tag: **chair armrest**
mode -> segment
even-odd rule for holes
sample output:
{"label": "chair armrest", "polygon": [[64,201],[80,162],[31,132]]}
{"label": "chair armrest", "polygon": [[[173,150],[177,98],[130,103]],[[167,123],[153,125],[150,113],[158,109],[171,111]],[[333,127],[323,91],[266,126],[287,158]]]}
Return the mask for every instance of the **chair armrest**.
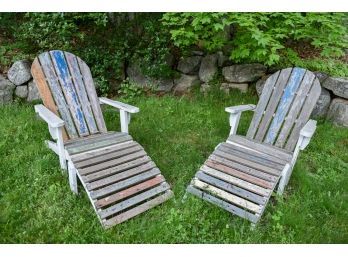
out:
{"label": "chair armrest", "polygon": [[256,106],[252,104],[247,104],[249,105],[243,105],[228,107],[225,108],[225,111],[230,113],[233,114],[239,113],[245,111],[254,110]]}
{"label": "chair armrest", "polygon": [[229,122],[231,127],[230,131],[230,135],[236,134],[237,129],[239,122],[241,114],[243,111],[254,110],[256,106],[252,104],[247,104],[249,105],[243,105],[228,107],[225,108],[225,111],[230,113]]}
{"label": "chair armrest", "polygon": [[43,105],[41,104],[33,106],[35,107],[35,111],[50,127],[54,128],[58,128],[64,126],[64,121],[51,111]]}
{"label": "chair armrest", "polygon": [[104,97],[100,97],[99,99],[101,104],[106,104],[114,107],[127,112],[130,113],[137,113],[139,112],[139,108],[134,106],[130,105],[117,101],[109,99]]}
{"label": "chair armrest", "polygon": [[309,120],[301,130],[300,133],[300,135],[304,137],[311,138],[313,135],[316,129],[316,123],[318,123],[314,120]]}

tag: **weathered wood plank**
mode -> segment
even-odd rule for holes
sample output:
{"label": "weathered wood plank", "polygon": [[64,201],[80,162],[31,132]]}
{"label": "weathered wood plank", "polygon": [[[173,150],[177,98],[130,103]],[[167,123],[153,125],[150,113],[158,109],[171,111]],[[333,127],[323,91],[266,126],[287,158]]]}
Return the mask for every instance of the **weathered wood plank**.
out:
{"label": "weathered wood plank", "polygon": [[152,169],[156,167],[156,165],[152,161],[140,166],[139,166],[111,176],[92,182],[87,184],[86,186],[88,190],[94,190],[101,187],[106,186],[110,184],[115,183],[122,180],[130,177],[144,172]]}
{"label": "weathered wood plank", "polygon": [[142,182],[160,174],[160,171],[156,168],[154,168],[154,169],[132,177],[109,186],[104,187],[104,188],[93,191],[91,191],[90,195],[92,199],[97,199],[113,193],[129,187]]}
{"label": "weathered wood plank", "polygon": [[119,224],[127,220],[144,212],[166,201],[172,197],[174,193],[170,190],[168,190],[168,191],[161,195],[156,197],[138,206],[120,214],[105,221],[104,224],[105,227],[108,228],[115,225]]}
{"label": "weathered wood plank", "polygon": [[234,155],[228,154],[217,149],[213,153],[213,155],[219,156],[226,159],[236,162],[261,171],[275,175],[279,175],[281,172],[281,170],[274,169],[264,165],[260,164],[256,162],[247,160],[236,156]]}
{"label": "weathered wood plank", "polygon": [[126,133],[116,132],[112,131],[107,133],[99,134],[87,135],[89,136],[78,138],[82,140],[76,140],[76,139],[72,142],[66,143],[65,146],[66,149],[70,149],[81,146],[90,144],[93,142],[101,141],[106,140],[112,140],[113,138],[117,138],[122,136],[126,136],[127,135]]}
{"label": "weathered wood plank", "polygon": [[77,62],[76,56],[70,53],[66,52],[64,52],[65,58],[69,68],[71,74],[71,78],[78,96],[80,105],[81,105],[90,134],[94,134],[98,132],[98,129],[96,123],[94,119],[94,115],[91,109],[90,103],[86,92],[85,86],[83,82],[82,76]]}
{"label": "weathered wood plank", "polygon": [[226,210],[231,213],[243,218],[247,219],[252,222],[255,223],[259,220],[258,216],[240,208],[215,197],[190,185],[189,184],[186,191],[200,198],[220,207]]}
{"label": "weathered wood plank", "polygon": [[236,186],[223,181],[213,177],[206,174],[199,170],[196,174],[196,178],[197,178],[202,181],[212,185],[219,188],[236,195],[249,200],[258,204],[265,204],[266,202],[266,198],[253,193],[249,191]]}
{"label": "weathered wood plank", "polygon": [[243,208],[248,209],[248,210],[256,213],[260,213],[262,209],[260,205],[255,204],[249,201],[220,189],[211,185],[194,178],[191,182],[191,185],[209,193],[213,195],[223,199],[224,200],[232,203]]}
{"label": "weathered wood plank", "polygon": [[297,68],[295,67],[292,72],[287,85],[282,96],[274,117],[268,130],[265,137],[264,142],[269,144],[273,144],[280,129],[282,125],[286,115],[295,96],[295,94],[300,85],[306,71],[305,69]]}
{"label": "weathered wood plank", "polygon": [[275,146],[280,147],[282,148],[284,145],[291,129],[292,128],[297,117],[302,107],[306,97],[310,89],[315,78],[315,75],[311,72],[307,71],[298,90],[295,98],[292,104],[288,114],[281,129],[279,134],[275,143]]}
{"label": "weathered wood plank", "polygon": [[270,181],[277,181],[279,175],[275,175],[257,170],[253,168],[234,162],[218,156],[212,155],[210,155],[208,160],[206,161],[210,161],[209,160],[216,163],[219,163],[232,168],[262,179]]}
{"label": "weathered wood plank", "polygon": [[78,96],[75,89],[70,77],[70,73],[68,69],[67,64],[65,60],[64,55],[62,51],[50,51],[50,53],[55,70],[57,74],[58,80],[59,80],[65,97],[71,111],[75,126],[80,136],[90,135],[89,133],[85,119],[85,117],[78,99]]}
{"label": "weathered wood plank", "polygon": [[131,196],[151,188],[166,181],[162,175],[160,175],[155,177],[154,178],[141,183],[126,189],[120,192],[113,194],[101,199],[97,200],[95,204],[97,208],[102,208],[109,205],[120,201]]}
{"label": "weathered wood plank", "polygon": [[145,157],[137,159],[133,161],[128,162],[117,166],[112,167],[108,169],[96,172],[85,176],[83,174],[82,179],[86,182],[91,182],[105,177],[110,176],[123,171],[130,169],[148,162],[151,161],[150,157],[146,156]]}
{"label": "weathered wood plank", "polygon": [[292,71],[292,68],[288,68],[280,71],[280,74],[272,94],[270,97],[269,102],[265,110],[265,112],[256,134],[255,139],[255,140],[260,141],[262,141],[268,127],[272,119],[274,113],[277,107],[283,93],[283,91],[288,82],[290,75]]}
{"label": "weathered wood plank", "polygon": [[247,153],[245,152],[241,146],[238,150],[226,146],[223,144],[221,144],[218,148],[218,150],[224,152],[228,154],[234,155],[240,158],[257,163],[261,164],[268,167],[273,168],[277,170],[282,170],[284,166],[284,164],[280,164],[258,156],[256,156],[256,152],[252,152],[255,154]]}
{"label": "weathered wood plank", "polygon": [[315,81],[310,92],[307,97],[300,113],[294,126],[287,142],[285,148],[287,150],[293,151],[296,145],[299,135],[301,129],[305,124],[308,120],[313,109],[320,95],[321,91],[321,87],[319,82],[316,78]]}
{"label": "weathered wood plank", "polygon": [[153,197],[166,191],[170,189],[170,187],[167,183],[163,183],[151,189],[139,194],[132,197],[119,203],[105,209],[99,212],[100,218],[104,219],[114,214],[116,214],[123,210],[124,210],[142,202]]}
{"label": "weathered wood plank", "polygon": [[88,151],[71,156],[71,160],[75,163],[76,163],[92,158],[96,158],[105,154],[109,154],[110,153],[119,151],[138,145],[135,141],[126,141],[126,142],[99,148]]}
{"label": "weathered wood plank", "polygon": [[71,155],[73,155],[79,153],[84,152],[95,149],[111,145],[114,145],[122,142],[131,141],[132,139],[132,137],[128,135],[124,136],[123,136],[115,138],[112,140],[105,140],[99,141],[92,143],[67,149],[68,153]]}
{"label": "weathered wood plank", "polygon": [[143,149],[140,145],[136,145],[134,146],[120,151],[114,152],[112,152],[108,154],[104,154],[104,155],[88,159],[81,162],[76,163],[75,166],[77,168],[85,168],[90,166],[94,166],[103,163],[101,162],[105,162],[131,154],[143,150]]}
{"label": "weathered wood plank", "polygon": [[233,184],[239,187],[243,188],[260,195],[263,196],[269,196],[271,192],[271,190],[263,188],[254,184],[248,182],[232,176],[217,170],[211,168],[207,166],[203,165],[200,170],[207,174],[217,178]]}
{"label": "weathered wood plank", "polygon": [[78,134],[74,124],[73,119],[70,113],[70,111],[64,96],[60,85],[58,81],[57,76],[53,68],[50,56],[47,51],[38,57],[40,62],[49,86],[53,97],[56,104],[58,108],[60,115],[65,122],[65,127],[70,138],[74,138],[78,137]]}
{"label": "weathered wood plank", "polygon": [[[48,84],[47,84],[45,76],[43,71],[40,65],[38,58],[35,58],[31,67],[31,71],[39,92],[44,105],[51,111],[59,117],[58,108],[55,103]],[[67,141],[68,140],[68,136],[65,127],[62,131],[63,135],[63,141]]]}
{"label": "weathered wood plank", "polygon": [[136,153],[126,155],[122,157],[103,162],[95,165],[91,165],[85,168],[80,168],[79,171],[80,174],[85,175],[110,168],[127,162],[143,157],[147,155],[145,151],[141,150],[143,151],[134,152]]}
{"label": "weathered wood plank", "polygon": [[280,73],[279,71],[269,77],[266,81],[260,97],[260,99],[255,109],[253,118],[248,129],[246,137],[250,139],[254,138],[257,129],[263,115],[265,109],[269,101],[269,99],[271,95],[275,85],[278,79]]}
{"label": "weathered wood plank", "polygon": [[254,184],[265,188],[272,189],[274,185],[270,182],[253,176],[237,170],[222,164],[215,162],[212,161],[208,159],[205,163],[205,165],[219,171],[221,171],[228,174],[233,176],[244,180]]}
{"label": "weathered wood plank", "polygon": [[99,101],[99,99],[96,92],[93,80],[90,70],[86,63],[82,61],[78,56],[77,59],[83,79],[88,96],[88,97],[90,101],[93,112],[98,128],[99,132],[105,132],[107,131],[104,119],[102,113]]}
{"label": "weathered wood plank", "polygon": [[292,152],[287,150],[276,147],[272,145],[256,142],[246,138],[242,136],[235,135],[231,135],[230,137],[229,135],[228,141],[239,144],[258,151],[263,152],[276,157],[284,160],[288,162],[290,162],[292,158]]}
{"label": "weathered wood plank", "polygon": [[221,143],[221,145],[227,148],[232,149],[236,151],[242,152],[245,154],[257,157],[258,158],[268,160],[274,163],[281,164],[279,165],[284,165],[288,162],[284,160],[268,154],[263,152],[257,151],[241,145],[232,143]]}

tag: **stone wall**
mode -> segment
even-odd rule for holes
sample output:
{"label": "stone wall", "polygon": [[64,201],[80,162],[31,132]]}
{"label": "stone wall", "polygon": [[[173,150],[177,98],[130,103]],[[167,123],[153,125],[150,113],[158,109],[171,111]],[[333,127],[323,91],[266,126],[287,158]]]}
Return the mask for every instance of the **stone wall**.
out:
{"label": "stone wall", "polygon": [[[144,75],[136,64],[129,64],[126,70],[126,76],[137,85],[141,87],[151,87],[160,92],[172,92],[175,94],[183,94],[190,91],[194,87],[200,87],[201,92],[207,94],[211,88],[211,82],[220,74],[222,74],[223,80],[219,89],[228,94],[232,88],[247,94],[249,87],[255,87],[257,94],[260,95],[266,80],[274,71],[270,71],[266,66],[257,63],[247,64],[232,64],[226,56],[221,52],[205,55],[200,51],[193,51],[191,56],[185,57],[174,62],[172,57],[168,57],[168,65],[178,72],[178,77],[171,79],[154,79]],[[320,72],[314,72],[320,81],[322,88],[321,94],[312,114],[312,118],[326,118],[337,125],[348,127],[348,78],[331,77],[324,73]],[[0,104],[8,103],[12,102],[15,98],[23,99],[29,102],[40,99],[39,93],[30,73],[30,63],[24,60],[15,62],[7,73],[7,78],[0,74]]]}
{"label": "stone wall", "polygon": [[25,60],[21,61],[18,61],[13,64],[9,70],[7,74],[7,78],[3,75],[0,74],[0,104],[10,103],[16,98],[22,99],[29,102],[35,101],[40,99],[39,93],[35,83],[32,79],[32,76],[30,70],[31,63]]}

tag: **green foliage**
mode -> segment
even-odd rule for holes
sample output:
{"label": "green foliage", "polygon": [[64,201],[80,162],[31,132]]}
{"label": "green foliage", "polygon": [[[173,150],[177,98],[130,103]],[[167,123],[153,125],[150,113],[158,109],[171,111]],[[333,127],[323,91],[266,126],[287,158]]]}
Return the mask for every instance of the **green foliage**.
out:
{"label": "green foliage", "polygon": [[132,100],[137,96],[138,96],[142,95],[143,91],[140,87],[129,81],[128,77],[127,79],[123,81],[118,92],[123,98],[124,99],[128,100]]}
{"label": "green foliage", "polygon": [[321,58],[305,59],[301,59],[297,54],[297,53],[290,49],[286,49],[288,50],[284,53],[284,57],[282,58],[282,62],[278,64],[280,67],[286,67],[293,66],[304,67],[310,70],[315,71],[320,71],[329,74],[333,76],[344,77],[348,78],[348,63],[340,60],[329,58]]}
{"label": "green foliage", "polygon": [[[189,195],[185,202],[181,201],[187,186],[196,172],[218,143],[225,141],[229,131],[228,116],[224,110],[224,106],[257,103],[257,96],[235,91],[232,97],[214,91],[205,97],[200,93],[178,98],[170,96],[137,96],[127,103],[139,106],[141,113],[131,116],[130,133],[135,140],[140,143],[159,168],[174,192],[174,198],[146,212],[108,230],[103,229],[82,186],[79,185],[80,194],[76,196],[70,191],[67,175],[62,175],[56,154],[44,146],[44,140],[51,138],[46,123],[36,119],[33,105],[23,105],[15,104],[1,107],[0,138],[0,243],[7,243],[348,243],[348,196],[347,192],[348,146],[348,129],[337,127],[328,122],[319,121],[316,133],[307,148],[301,152],[283,199],[275,197],[270,201],[261,221],[256,228],[251,229],[250,223],[211,204]],[[108,130],[119,131],[119,115],[115,108],[104,106],[103,111]],[[238,133],[244,135],[250,123],[252,112],[245,112],[241,117]]]}
{"label": "green foliage", "polygon": [[[175,45],[182,47],[197,45],[211,51],[221,50],[223,46],[230,44],[233,48],[230,56],[233,61],[240,62],[244,61],[259,62],[270,65],[280,62],[281,50],[288,47],[287,44],[292,40],[298,42],[309,42],[314,48],[318,49],[323,57],[339,57],[344,55],[343,49],[348,47],[346,36],[348,28],[344,25],[347,19],[347,15],[340,13],[227,13],[166,13],[163,17],[163,24],[169,28]],[[226,31],[229,25],[233,27],[233,37],[231,38]]]}

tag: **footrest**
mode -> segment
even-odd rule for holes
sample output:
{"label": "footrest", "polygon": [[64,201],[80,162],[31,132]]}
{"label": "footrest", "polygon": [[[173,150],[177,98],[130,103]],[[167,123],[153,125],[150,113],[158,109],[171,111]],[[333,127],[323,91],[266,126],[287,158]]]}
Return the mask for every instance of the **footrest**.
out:
{"label": "footrest", "polygon": [[108,135],[106,140],[99,139],[95,139],[89,144],[85,142],[81,146],[81,143],[70,144],[66,148],[70,156],[70,159],[76,170],[77,174],[83,185],[103,226],[107,228],[123,222],[156,206],[171,198],[173,194],[168,183],[167,183],[154,163],[141,146],[128,135]]}
{"label": "footrest", "polygon": [[253,223],[257,223],[263,213],[275,187],[279,180],[281,172],[286,164],[281,160],[279,161],[271,156],[268,158],[268,154],[258,152],[235,144],[221,143],[209,157],[204,164],[196,174],[187,189],[187,191],[240,217],[247,219]]}

